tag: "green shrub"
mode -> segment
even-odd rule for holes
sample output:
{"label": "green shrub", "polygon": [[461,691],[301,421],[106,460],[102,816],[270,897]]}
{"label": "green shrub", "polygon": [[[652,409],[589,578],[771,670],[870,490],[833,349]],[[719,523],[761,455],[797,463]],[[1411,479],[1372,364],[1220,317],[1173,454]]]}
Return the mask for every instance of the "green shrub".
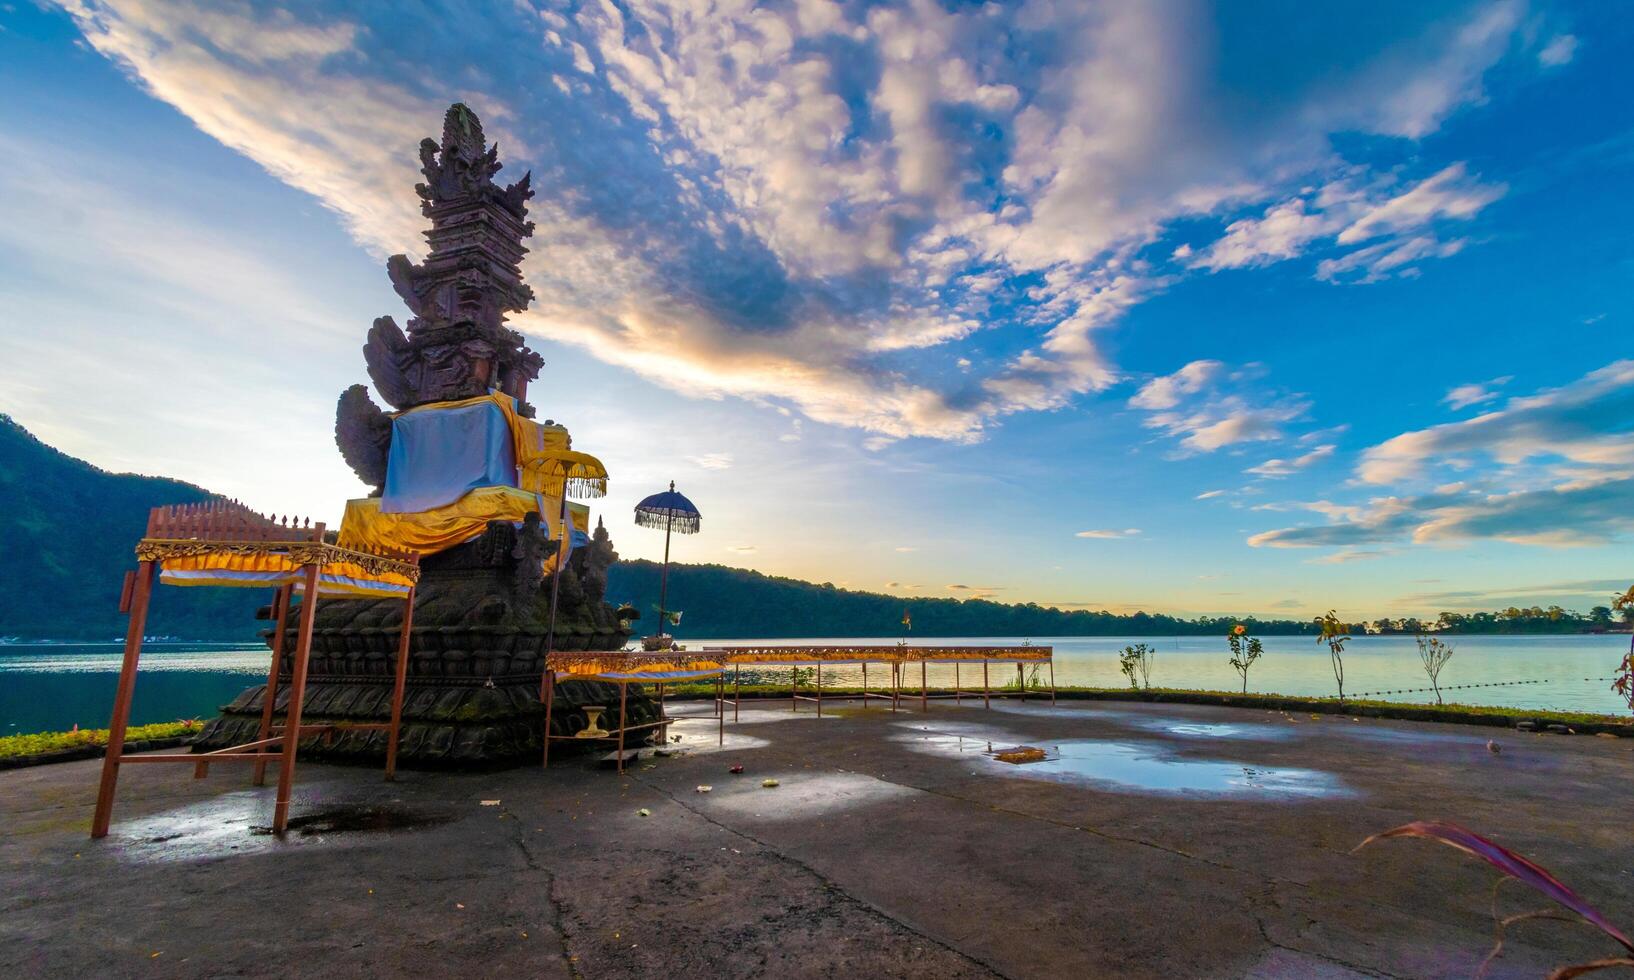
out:
{"label": "green shrub", "polygon": [[[79,729],[72,731],[23,734],[0,737],[0,758],[28,756],[76,748],[106,746],[110,732],[106,729]],[[131,742],[176,737],[198,732],[203,726],[197,719],[130,727],[126,730],[126,742]]]}

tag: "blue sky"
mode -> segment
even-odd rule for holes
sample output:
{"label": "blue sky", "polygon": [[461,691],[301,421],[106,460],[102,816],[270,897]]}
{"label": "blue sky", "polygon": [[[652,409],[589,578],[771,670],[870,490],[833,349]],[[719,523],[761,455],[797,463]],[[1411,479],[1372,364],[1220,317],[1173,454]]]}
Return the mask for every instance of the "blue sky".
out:
{"label": "blue sky", "polygon": [[364,375],[359,346],[374,316],[403,313],[383,274],[386,254],[421,251],[415,148],[455,99],[475,107],[513,177],[534,171],[536,233],[525,268],[539,301],[515,322],[550,362],[530,398],[610,465],[614,489],[602,506],[623,555],[655,557],[661,542],[627,522],[631,504],[672,477],[706,510],[705,531],[676,554],[866,589],[1129,610],[1304,615],[1334,607],[1355,618],[1534,603],[1586,608],[1625,586],[1634,509],[1634,367],[1628,347],[1634,228],[1634,24],[1612,3],[902,3],[262,4],[258,3],[0,3],[0,149],[0,408],[56,446],[106,467],[183,477],[271,510],[333,518],[361,488],[332,447],[334,396]]}

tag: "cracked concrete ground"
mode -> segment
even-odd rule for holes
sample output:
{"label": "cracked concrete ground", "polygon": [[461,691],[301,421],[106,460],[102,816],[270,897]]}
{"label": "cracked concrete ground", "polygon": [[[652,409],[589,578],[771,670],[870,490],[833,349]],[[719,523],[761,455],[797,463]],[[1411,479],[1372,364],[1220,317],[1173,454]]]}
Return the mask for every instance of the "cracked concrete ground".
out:
{"label": "cracked concrete ground", "polygon": [[[623,778],[579,760],[490,774],[406,773],[393,785],[366,768],[302,765],[294,814],[303,824],[282,842],[254,829],[270,820],[271,790],[249,788],[247,771],[223,765],[201,782],[184,766],[127,766],[111,836],[97,843],[86,838],[99,763],[91,760],[0,774],[0,976],[619,976],[1234,977],[1472,976],[1493,942],[1493,873],[1470,857],[1424,841],[1391,840],[1351,853],[1364,836],[1417,818],[1454,820],[1530,855],[1626,926],[1634,916],[1634,742],[1188,706],[1119,704],[1001,705],[987,712],[969,702],[894,713],[883,707],[790,711],[787,702],[746,710],[718,748],[712,718],[678,722],[673,755],[637,762]],[[1513,927],[1491,976],[1532,976],[1616,951],[1586,927],[1536,920]],[[1020,744],[1046,749],[1047,762],[1013,767],[985,751]],[[1497,894],[1505,915],[1548,904],[1513,882]]]}

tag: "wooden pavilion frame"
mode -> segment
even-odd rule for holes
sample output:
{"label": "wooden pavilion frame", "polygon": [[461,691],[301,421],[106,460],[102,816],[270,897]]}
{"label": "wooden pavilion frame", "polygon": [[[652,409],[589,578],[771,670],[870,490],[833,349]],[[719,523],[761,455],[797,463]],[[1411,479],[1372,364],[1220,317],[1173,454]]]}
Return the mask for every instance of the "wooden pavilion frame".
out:
{"label": "wooden pavilion frame", "polygon": [[[959,703],[966,696],[982,698],[984,707],[990,707],[992,698],[1018,697],[1025,701],[1028,695],[1025,676],[1026,663],[1046,663],[1049,668],[1049,696],[1052,707],[1057,703],[1053,669],[1053,647],[1028,645],[1018,646],[964,646],[938,647],[897,645],[887,646],[782,646],[702,648],[698,653],[733,668],[732,697],[725,696],[724,675],[717,685],[716,714],[723,719],[725,705],[731,704],[736,723],[741,702],[741,667],[790,667],[794,673],[790,696],[791,710],[798,710],[799,701],[814,702],[821,717],[823,701],[822,666],[861,665],[863,669],[862,702],[865,709],[870,698],[890,700],[893,712],[899,708],[904,693],[903,668],[913,663],[920,664],[921,686],[919,697],[922,711],[927,711],[930,699],[952,699]],[[929,663],[955,664],[955,684],[952,692],[929,693],[927,667]],[[990,664],[1015,662],[1018,673],[1018,689],[1013,691],[991,688]],[[866,671],[870,662],[885,662],[891,667],[889,694],[870,691]],[[960,673],[962,665],[980,663],[982,668],[981,689],[963,689]],[[815,667],[815,696],[799,693],[798,671],[805,667]],[[781,697],[755,698],[759,701],[781,701]],[[842,699],[856,697],[847,693]]]}
{"label": "wooden pavilion frame", "polygon": [[[266,518],[235,502],[215,499],[200,504],[155,508],[150,513],[146,533],[136,547],[137,570],[126,575],[119,608],[130,617],[91,832],[92,839],[108,834],[120,765],[140,763],[191,763],[195,778],[204,778],[211,763],[233,761],[254,763],[254,785],[264,785],[266,763],[278,759],[279,777],[272,828],[277,835],[286,830],[298,743],[303,735],[333,736],[337,724],[302,725],[302,705],[319,594],[400,596],[405,604],[396,660],[391,722],[345,725],[350,730],[387,730],[386,779],[394,779],[419,565],[417,555],[373,553],[335,547],[324,541],[325,524]],[[259,587],[276,578],[271,663],[257,739],[206,753],[124,755],[124,744],[152,590],[173,565],[186,565],[202,578],[177,584]],[[274,724],[288,613],[297,586],[302,596],[284,724]],[[234,565],[277,569],[247,571]]]}

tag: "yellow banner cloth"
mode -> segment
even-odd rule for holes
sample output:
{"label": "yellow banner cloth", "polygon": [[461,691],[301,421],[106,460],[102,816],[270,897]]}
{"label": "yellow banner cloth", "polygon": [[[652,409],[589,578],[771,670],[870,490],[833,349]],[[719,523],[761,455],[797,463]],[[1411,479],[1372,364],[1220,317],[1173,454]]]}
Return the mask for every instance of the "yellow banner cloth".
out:
{"label": "yellow banner cloth", "polygon": [[[381,512],[379,497],[348,500],[339,535],[338,544],[344,548],[386,548],[415,552],[422,555],[433,554],[465,542],[481,534],[489,521],[502,520],[520,523],[529,511],[537,511],[552,540],[561,539],[561,500],[514,488],[497,486],[474,489],[452,504],[424,512],[390,514]],[[573,512],[573,523],[579,525],[579,514]],[[583,520],[588,525],[587,508]]]}
{"label": "yellow banner cloth", "polygon": [[[160,582],[175,586],[275,587],[295,582],[298,593],[304,569],[286,554],[266,552],[245,554],[223,553],[166,558],[161,561]],[[349,561],[335,561],[320,566],[319,596],[352,597],[405,597],[414,584],[407,576],[391,572],[371,573]]]}

